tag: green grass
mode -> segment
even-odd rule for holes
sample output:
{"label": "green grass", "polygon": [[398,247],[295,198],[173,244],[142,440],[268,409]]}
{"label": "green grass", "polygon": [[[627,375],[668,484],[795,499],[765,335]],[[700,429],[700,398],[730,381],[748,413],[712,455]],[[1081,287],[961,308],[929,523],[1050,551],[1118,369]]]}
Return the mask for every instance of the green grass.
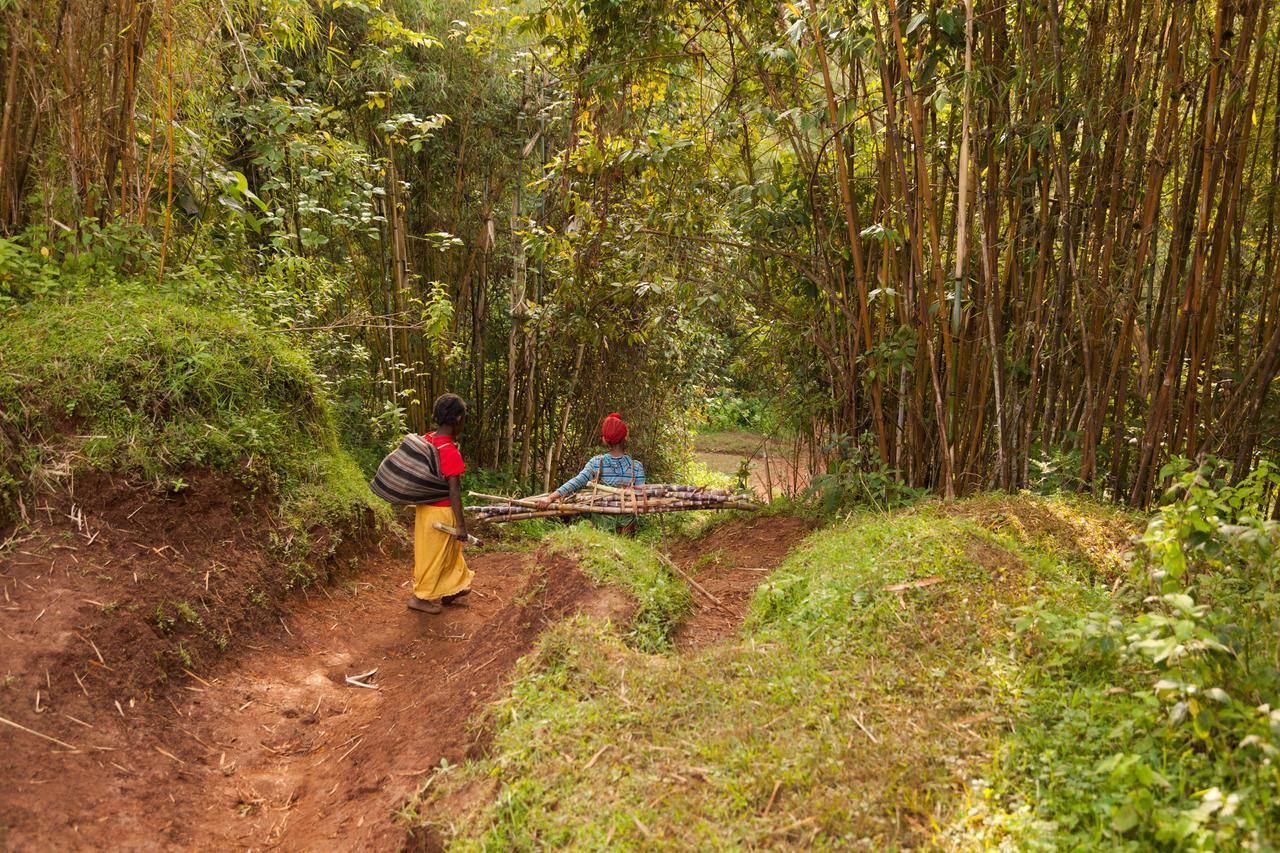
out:
{"label": "green grass", "polygon": [[[522,664],[510,694],[488,714],[494,734],[488,758],[438,772],[404,813],[411,824],[427,827],[456,850],[568,847],[581,849],[730,849],[783,846],[880,849],[921,843],[952,821],[965,802],[966,782],[988,766],[1004,728],[1016,716],[1021,651],[1014,627],[1023,607],[1048,597],[1064,612],[1088,607],[1105,593],[1119,560],[1115,542],[1124,521],[1096,508],[1033,498],[990,498],[946,506],[935,502],[892,514],[865,513],[812,535],[759,590],[740,641],[683,657],[643,654],[597,626],[580,620],[556,626]],[[893,592],[885,586],[929,582]]]}
{"label": "green grass", "polygon": [[734,455],[748,457],[760,452],[764,441],[764,435],[742,430],[700,432],[694,436],[693,443],[695,452]]}
{"label": "green grass", "polygon": [[386,510],[372,500],[360,471],[338,444],[330,405],[309,362],[280,336],[263,331],[237,313],[194,306],[167,295],[145,295],[114,287],[64,302],[36,301],[6,312],[0,325],[0,418],[6,435],[18,445],[8,483],[0,483],[0,520],[13,513],[18,490],[48,487],[71,470],[98,470],[155,484],[161,491],[186,489],[193,471],[217,470],[278,501],[285,524],[303,529],[317,525],[351,525],[371,511],[382,517]]}
{"label": "green grass", "polygon": [[617,586],[627,591],[637,605],[626,635],[627,642],[636,649],[647,652],[662,652],[670,649],[670,633],[688,611],[691,601],[689,588],[660,562],[654,550],[646,543],[599,530],[587,522],[561,527],[544,540],[552,551],[569,555],[577,559],[580,567],[595,584]]}

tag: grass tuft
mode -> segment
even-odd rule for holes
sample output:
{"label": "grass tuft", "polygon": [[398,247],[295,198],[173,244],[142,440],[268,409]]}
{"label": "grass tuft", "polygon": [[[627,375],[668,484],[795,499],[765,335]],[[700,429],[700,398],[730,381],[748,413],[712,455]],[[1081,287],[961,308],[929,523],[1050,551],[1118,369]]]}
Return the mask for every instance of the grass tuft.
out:
{"label": "grass tuft", "polygon": [[559,528],[547,537],[546,542],[551,551],[573,556],[585,574],[597,584],[618,586],[627,591],[636,602],[636,610],[626,637],[628,644],[641,651],[654,653],[670,651],[671,645],[670,634],[684,617],[691,605],[691,594],[686,584],[675,576],[661,563],[652,547],[644,541],[633,540],[600,530],[588,523],[580,523]]}

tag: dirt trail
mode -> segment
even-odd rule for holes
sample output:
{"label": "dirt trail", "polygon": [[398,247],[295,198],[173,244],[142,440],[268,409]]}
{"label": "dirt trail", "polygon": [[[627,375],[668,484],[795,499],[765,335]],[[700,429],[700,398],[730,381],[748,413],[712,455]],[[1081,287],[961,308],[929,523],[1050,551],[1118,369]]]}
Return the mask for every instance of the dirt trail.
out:
{"label": "dirt trail", "polygon": [[[571,561],[543,554],[487,553],[471,558],[477,577],[474,593],[435,617],[407,611],[409,553],[398,543],[386,555],[372,548],[350,579],[313,592],[275,627],[255,627],[216,665],[169,685],[130,695],[108,679],[90,680],[127,652],[103,647],[107,664],[86,665],[95,654],[82,640],[106,595],[85,592],[108,575],[81,548],[78,562],[65,567],[59,536],[48,536],[29,559],[0,560],[0,576],[11,599],[0,618],[6,648],[0,716],[75,747],[75,751],[9,726],[0,726],[0,847],[17,850],[180,847],[192,849],[400,849],[406,840],[393,812],[442,759],[457,763],[475,746],[475,734],[466,728],[478,709],[500,691],[516,660],[529,650],[543,626],[578,612],[625,622],[632,606],[621,592],[593,587]],[[700,539],[673,547],[672,558],[724,603],[718,608],[701,596],[677,641],[685,650],[723,639],[737,629],[753,589],[806,531],[805,523],[787,518],[733,520]],[[350,685],[344,679],[376,668],[373,690]],[[75,649],[78,670],[56,668]],[[38,605],[49,612],[32,620]]]}
{"label": "dirt trail", "polygon": [[[251,649],[158,700],[115,708],[106,696],[66,703],[47,697],[40,716],[5,703],[4,716],[79,747],[77,754],[7,726],[0,734],[1,765],[8,789],[0,800],[1,846],[18,850],[176,847],[210,849],[279,847],[290,849],[363,848],[398,849],[404,840],[390,813],[440,759],[462,760],[472,741],[465,724],[479,705],[490,697],[545,624],[577,611],[623,619],[628,605],[620,592],[596,589],[567,560],[537,560],[533,555],[495,553],[475,557],[476,591],[437,617],[407,611],[406,554],[367,564],[355,583],[313,598]],[[347,685],[345,678],[377,667],[373,690]],[[83,722],[66,724],[63,712]]]}
{"label": "dirt trail", "polygon": [[734,477],[739,476],[743,465],[747,468],[746,486],[762,500],[771,501],[777,497],[794,497],[800,495],[809,487],[812,477],[812,455],[804,443],[771,439],[761,434],[742,431],[698,434],[694,441],[694,458],[712,470]]}
{"label": "dirt trail", "polygon": [[693,577],[696,582],[719,601],[719,606],[697,591],[693,597],[693,611],[675,635],[677,649],[686,651],[729,639],[742,623],[755,590],[813,527],[805,520],[793,517],[761,517],[737,519],[713,528],[706,536],[677,545],[671,552],[672,560]]}

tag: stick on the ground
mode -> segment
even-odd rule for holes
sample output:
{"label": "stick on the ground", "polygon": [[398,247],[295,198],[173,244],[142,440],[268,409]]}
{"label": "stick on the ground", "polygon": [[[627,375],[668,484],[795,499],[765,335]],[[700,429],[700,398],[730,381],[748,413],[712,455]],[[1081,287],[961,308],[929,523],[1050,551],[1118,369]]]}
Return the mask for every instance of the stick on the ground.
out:
{"label": "stick on the ground", "polygon": [[872,742],[874,744],[879,744],[879,740],[875,736],[862,722],[857,716],[852,716],[852,718],[856,724],[862,731]]}
{"label": "stick on the ground", "polygon": [[350,685],[369,689],[378,689],[378,685],[369,683],[368,679],[372,678],[377,672],[379,668],[375,668],[367,672],[351,676],[345,677],[345,682]]}
{"label": "stick on the ground", "polygon": [[890,585],[883,587],[884,591],[898,592],[910,589],[923,588],[944,582],[943,578],[936,576],[932,576],[922,579],[916,580]]}
{"label": "stick on the ground", "polygon": [[694,588],[713,602],[719,607],[729,612],[727,607],[721,600],[717,598],[681,569],[672,561],[664,555],[658,553],[659,560],[678,574],[690,584]]}
{"label": "stick on the ground", "polygon": [[0,722],[68,749],[79,752],[79,748],[75,746],[53,737],[27,727],[6,718],[0,716]]}

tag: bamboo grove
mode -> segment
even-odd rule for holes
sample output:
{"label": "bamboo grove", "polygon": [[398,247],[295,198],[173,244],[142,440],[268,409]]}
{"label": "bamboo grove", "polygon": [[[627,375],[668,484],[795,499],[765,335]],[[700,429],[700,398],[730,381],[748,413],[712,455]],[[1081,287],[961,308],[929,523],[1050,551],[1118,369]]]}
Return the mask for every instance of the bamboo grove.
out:
{"label": "bamboo grove", "polygon": [[476,409],[475,455],[526,483],[546,485],[588,443],[599,415],[616,406],[636,413],[645,453],[671,448],[683,411],[726,380],[774,405],[773,423],[809,448],[815,467],[868,469],[946,495],[1056,481],[1140,505],[1152,500],[1171,458],[1217,456],[1239,476],[1280,446],[1280,261],[1276,223],[1280,173],[1280,25],[1270,0],[961,0],[957,3],[563,0],[518,5],[332,2],[0,1],[4,110],[0,134],[0,282],[39,278],[50,248],[66,269],[101,255],[118,271],[237,300],[309,344],[349,404],[355,431],[425,426],[422,401],[447,387],[465,392]]}
{"label": "bamboo grove", "polygon": [[[883,465],[944,494],[1028,485],[1035,464],[1064,459],[1074,483],[1136,503],[1148,502],[1171,456],[1223,455],[1240,475],[1275,444],[1275,401],[1267,397],[1280,366],[1280,299],[1275,232],[1280,98],[1273,10],[1268,2],[967,3],[963,6],[813,3],[704,5],[649,12],[647,20],[617,21],[618,4],[588,4],[578,20],[595,43],[628,52],[637,81],[666,73],[696,78],[696,121],[719,132],[716,182],[741,201],[725,241],[740,246],[760,314],[776,318],[772,355],[791,364],[779,382],[795,382],[809,370],[814,391],[793,406],[824,422],[813,431],[864,436]],[[665,33],[638,46],[632,32]],[[658,71],[639,53],[668,58]]]}

